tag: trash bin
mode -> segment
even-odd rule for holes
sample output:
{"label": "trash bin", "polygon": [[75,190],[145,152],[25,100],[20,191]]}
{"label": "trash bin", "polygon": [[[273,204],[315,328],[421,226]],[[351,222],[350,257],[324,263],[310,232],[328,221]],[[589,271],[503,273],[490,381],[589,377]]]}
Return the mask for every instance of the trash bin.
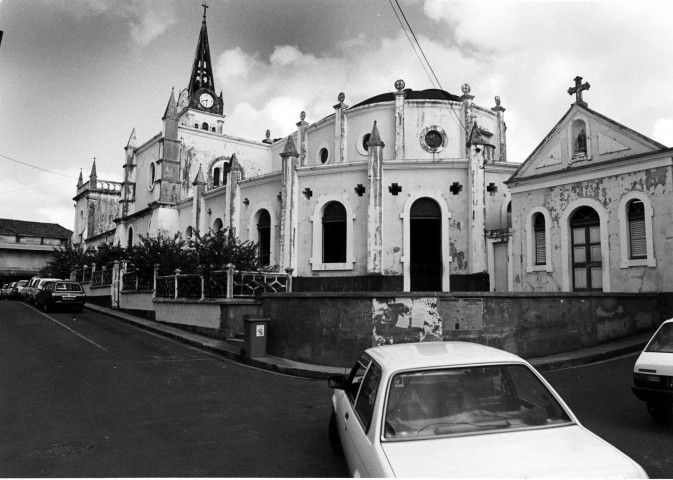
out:
{"label": "trash bin", "polygon": [[266,342],[267,342],[269,318],[250,318],[246,316],[244,319],[244,354],[247,359],[262,357],[266,355]]}

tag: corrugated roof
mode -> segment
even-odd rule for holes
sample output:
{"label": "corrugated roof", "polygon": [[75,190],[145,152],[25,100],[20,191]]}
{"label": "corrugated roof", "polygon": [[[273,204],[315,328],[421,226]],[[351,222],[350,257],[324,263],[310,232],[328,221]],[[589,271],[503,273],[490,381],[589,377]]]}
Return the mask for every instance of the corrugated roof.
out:
{"label": "corrugated roof", "polygon": [[46,223],[27,221],[0,218],[0,234],[5,235],[9,234],[45,238],[49,238],[66,239],[70,238],[73,232],[55,223]]}

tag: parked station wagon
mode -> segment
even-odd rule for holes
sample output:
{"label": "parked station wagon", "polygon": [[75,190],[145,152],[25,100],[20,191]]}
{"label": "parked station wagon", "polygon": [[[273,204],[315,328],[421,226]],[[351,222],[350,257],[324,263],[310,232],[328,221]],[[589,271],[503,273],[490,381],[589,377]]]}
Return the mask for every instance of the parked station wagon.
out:
{"label": "parked station wagon", "polygon": [[515,355],[479,344],[460,342],[429,342],[376,347],[364,351],[348,376],[330,376],[329,385],[334,389],[332,414],[329,427],[331,446],[344,454],[351,475],[378,477],[592,477],[647,478],[646,472],[629,457],[582,426],[568,407],[538,372],[528,363]]}
{"label": "parked station wagon", "polygon": [[42,308],[46,311],[59,307],[70,308],[80,312],[82,311],[86,300],[86,295],[80,283],[73,281],[48,281],[37,291],[36,298],[36,307]]}

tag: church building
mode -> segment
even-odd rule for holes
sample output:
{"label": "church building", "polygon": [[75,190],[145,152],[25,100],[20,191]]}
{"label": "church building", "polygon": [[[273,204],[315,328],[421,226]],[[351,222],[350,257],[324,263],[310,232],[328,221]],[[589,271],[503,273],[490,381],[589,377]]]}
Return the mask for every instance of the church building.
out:
{"label": "church building", "polygon": [[[205,10],[187,88],[169,94],[160,134],[139,143],[134,129],[125,148],[123,181],[101,184],[93,171],[89,183],[78,182],[74,242],[90,246],[106,241],[132,246],[140,236],[180,233],[185,237],[225,228],[244,241],[257,242],[262,262],[292,272],[294,291],[394,291],[511,290],[514,281],[510,238],[512,211],[507,181],[520,165],[507,161],[505,110],[497,96],[493,106],[478,106],[468,84],[461,85],[461,96],[437,89],[415,91],[399,79],[391,90],[348,106],[345,93],[335,94],[334,113],[311,124],[301,111],[289,137],[272,139],[269,130],[261,140],[240,138],[227,133],[227,121],[222,94],[215,89]],[[115,203],[113,219],[107,214]]]}

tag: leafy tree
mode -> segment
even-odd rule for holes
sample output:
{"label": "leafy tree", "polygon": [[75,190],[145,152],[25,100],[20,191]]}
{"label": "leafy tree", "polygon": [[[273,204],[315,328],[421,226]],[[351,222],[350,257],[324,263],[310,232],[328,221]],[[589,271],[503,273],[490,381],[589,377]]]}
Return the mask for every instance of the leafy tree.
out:
{"label": "leafy tree", "polygon": [[97,270],[100,270],[103,266],[110,268],[112,267],[115,261],[120,261],[128,259],[129,251],[119,245],[116,245],[105,243],[98,246],[94,253],[89,256],[87,265],[90,265],[95,262]]}
{"label": "leafy tree", "polygon": [[72,271],[84,265],[88,256],[82,249],[80,245],[74,246],[69,239],[65,244],[54,248],[51,260],[39,272],[39,276],[47,278],[60,278],[65,279],[69,278]]}
{"label": "leafy tree", "polygon": [[168,275],[173,274],[176,269],[181,269],[183,273],[187,273],[195,271],[198,264],[193,252],[189,247],[188,243],[183,239],[180,233],[176,233],[173,237],[168,237],[161,234],[157,236],[144,236],[140,235],[140,241],[128,252],[128,259],[135,268],[143,275],[153,272],[155,263],[159,265],[159,275]]}
{"label": "leafy tree", "polygon": [[268,271],[274,267],[260,265],[258,250],[258,244],[250,241],[243,242],[238,237],[232,236],[227,228],[216,231],[212,230],[202,236],[197,233],[190,243],[195,255],[197,263],[202,271],[217,269],[222,269],[229,264],[233,264],[236,270],[251,271],[263,270]]}

